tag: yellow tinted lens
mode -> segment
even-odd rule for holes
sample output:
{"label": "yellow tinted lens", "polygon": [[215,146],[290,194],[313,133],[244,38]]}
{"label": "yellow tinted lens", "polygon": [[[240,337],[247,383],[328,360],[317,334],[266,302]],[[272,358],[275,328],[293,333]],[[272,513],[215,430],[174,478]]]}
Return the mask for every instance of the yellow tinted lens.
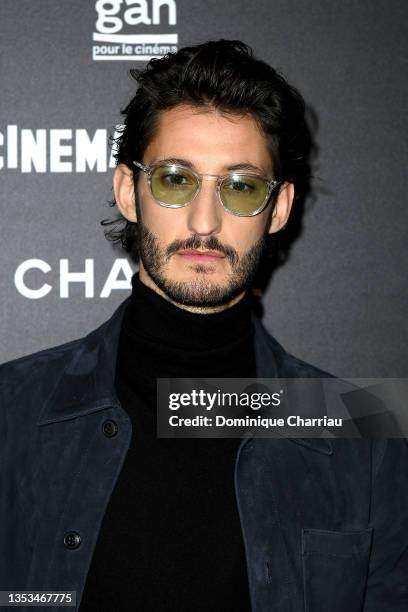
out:
{"label": "yellow tinted lens", "polygon": [[198,182],[195,176],[187,169],[174,165],[165,165],[157,167],[152,173],[151,178],[151,188],[153,196],[159,201],[169,205],[182,206],[192,200],[198,187]]}
{"label": "yellow tinted lens", "polygon": [[261,178],[249,175],[233,175],[229,178],[224,180],[220,188],[221,197],[225,207],[234,214],[243,215],[250,215],[258,211],[264,202],[268,193],[268,186],[267,182]]}

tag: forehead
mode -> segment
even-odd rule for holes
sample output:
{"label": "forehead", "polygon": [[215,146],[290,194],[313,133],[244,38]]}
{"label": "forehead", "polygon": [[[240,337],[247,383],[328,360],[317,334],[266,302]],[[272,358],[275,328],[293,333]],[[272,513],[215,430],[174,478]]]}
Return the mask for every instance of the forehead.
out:
{"label": "forehead", "polygon": [[188,159],[199,171],[208,172],[218,172],[232,165],[240,163],[251,163],[260,167],[267,173],[272,170],[272,163],[265,136],[260,129],[255,119],[249,115],[224,114],[213,108],[180,105],[171,109],[160,111],[153,135],[144,154],[144,163],[151,163],[156,160],[170,157]]}

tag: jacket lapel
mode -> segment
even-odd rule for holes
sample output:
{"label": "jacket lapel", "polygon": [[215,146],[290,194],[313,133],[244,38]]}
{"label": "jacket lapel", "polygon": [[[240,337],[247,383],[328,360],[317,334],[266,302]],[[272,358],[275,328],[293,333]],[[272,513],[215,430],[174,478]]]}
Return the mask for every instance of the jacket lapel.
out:
{"label": "jacket lapel", "polygon": [[[259,318],[253,315],[253,322],[255,330],[255,350],[257,373],[257,378],[288,378],[314,376],[312,371],[307,374],[303,372],[299,374],[296,368],[294,358],[288,360],[288,355],[281,345],[267,332]],[[325,438],[289,438],[290,442],[294,443],[323,454],[329,455],[333,454],[333,447],[329,440]],[[321,395],[323,404],[321,409],[325,412],[324,394],[321,387]],[[296,414],[296,408],[294,408],[294,414]],[[315,383],[320,387],[319,383]]]}
{"label": "jacket lapel", "polygon": [[116,395],[114,384],[116,361],[120,332],[123,316],[131,297],[128,297],[116,310],[110,319],[85,337],[61,347],[56,347],[55,351],[65,352],[64,367],[62,371],[52,372],[52,360],[50,366],[50,379],[55,378],[56,382],[52,391],[45,403],[39,418],[38,426],[82,416],[113,406],[119,406],[119,401]]}

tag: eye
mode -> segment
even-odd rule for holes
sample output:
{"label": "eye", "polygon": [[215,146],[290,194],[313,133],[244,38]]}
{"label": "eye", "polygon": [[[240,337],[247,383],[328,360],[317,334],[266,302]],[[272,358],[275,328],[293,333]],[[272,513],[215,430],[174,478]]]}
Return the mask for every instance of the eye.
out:
{"label": "eye", "polygon": [[187,174],[183,172],[176,172],[172,171],[172,172],[163,173],[160,177],[160,181],[163,186],[172,189],[191,188],[194,186],[194,182],[192,178]]}
{"label": "eye", "polygon": [[184,184],[188,181],[186,177],[180,174],[177,174],[173,173],[171,174],[163,175],[162,180],[172,185],[180,185]]}
{"label": "eye", "polygon": [[228,184],[228,188],[234,191],[239,192],[246,193],[250,193],[253,191],[254,187],[251,185],[242,180],[233,180],[235,181],[230,181]]}

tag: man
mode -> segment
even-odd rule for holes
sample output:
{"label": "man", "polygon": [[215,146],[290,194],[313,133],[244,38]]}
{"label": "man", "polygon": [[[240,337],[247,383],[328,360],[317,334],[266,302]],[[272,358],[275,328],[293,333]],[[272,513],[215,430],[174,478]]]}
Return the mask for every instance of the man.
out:
{"label": "man", "polygon": [[323,377],[326,373],[290,355],[269,335],[251,309],[250,288],[271,236],[286,226],[293,205],[304,193],[308,175],[308,143],[302,96],[268,65],[254,58],[244,43],[222,40],[182,49],[133,73],[140,87],[125,110],[125,126],[119,139],[114,184],[115,201],[126,225],[108,232],[139,260],[139,273],[132,278],[132,294],[105,324],[84,338],[1,366],[2,495],[0,517],[0,587],[4,590],[75,590],[79,610],[233,610],[313,612],[387,612],[408,610],[408,491],[407,450],[405,440],[301,439],[163,439],[156,436],[156,378]]}

